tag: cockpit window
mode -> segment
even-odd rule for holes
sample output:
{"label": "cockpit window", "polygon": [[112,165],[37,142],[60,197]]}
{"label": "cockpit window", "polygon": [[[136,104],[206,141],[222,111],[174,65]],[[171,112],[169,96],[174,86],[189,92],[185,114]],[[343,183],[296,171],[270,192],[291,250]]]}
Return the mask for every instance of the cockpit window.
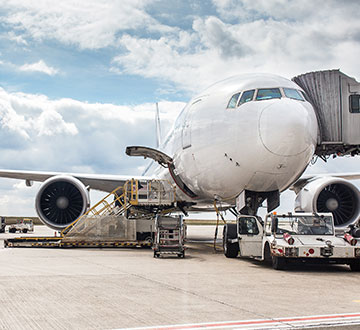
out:
{"label": "cockpit window", "polygon": [[304,101],[304,99],[300,93],[300,92],[294,89],[287,88],[283,88],[285,96],[292,99]]}
{"label": "cockpit window", "polygon": [[244,103],[251,101],[252,101],[255,90],[250,90],[243,92],[243,93],[240,99],[238,106],[239,106]]}
{"label": "cockpit window", "polygon": [[237,101],[239,97],[240,93],[236,93],[238,94],[234,94],[231,98],[228,104],[227,108],[235,108],[237,103]]}
{"label": "cockpit window", "polygon": [[279,88],[273,88],[271,89],[259,89],[256,98],[256,100],[265,100],[277,98],[281,98],[282,96]]}

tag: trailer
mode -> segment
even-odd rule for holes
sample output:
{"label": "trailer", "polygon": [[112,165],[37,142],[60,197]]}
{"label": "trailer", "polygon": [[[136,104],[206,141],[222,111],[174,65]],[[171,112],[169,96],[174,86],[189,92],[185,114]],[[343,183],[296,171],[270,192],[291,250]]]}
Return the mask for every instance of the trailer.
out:
{"label": "trailer", "polygon": [[266,216],[264,222],[260,217],[239,215],[235,224],[228,224],[224,225],[223,240],[224,255],[229,258],[234,258],[238,256],[254,258],[272,264],[273,268],[278,270],[285,269],[290,262],[297,262],[317,264],[323,263],[334,264],[348,264],[352,271],[360,271],[360,228],[351,227],[343,235],[336,235],[332,213],[313,214],[309,213],[291,213],[279,215],[271,213]]}

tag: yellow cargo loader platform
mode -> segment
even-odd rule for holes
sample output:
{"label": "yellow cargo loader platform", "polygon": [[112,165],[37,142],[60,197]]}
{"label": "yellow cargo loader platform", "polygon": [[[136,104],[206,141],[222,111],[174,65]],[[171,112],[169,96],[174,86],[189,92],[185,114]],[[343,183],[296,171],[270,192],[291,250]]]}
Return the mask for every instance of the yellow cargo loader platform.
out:
{"label": "yellow cargo loader platform", "polygon": [[170,209],[175,205],[175,187],[166,181],[162,180],[152,180],[139,184],[138,180],[132,179],[127,182],[123,187],[119,187],[105,197],[86,212],[85,214],[61,231],[59,237],[22,237],[7,239],[3,242],[5,247],[43,247],[47,248],[52,247],[62,248],[85,247],[151,247],[154,239],[155,225],[155,215],[146,213],[142,216],[137,210],[137,217],[127,218],[128,211],[131,207],[136,206],[141,210],[142,205],[150,206],[148,205],[164,206]]}

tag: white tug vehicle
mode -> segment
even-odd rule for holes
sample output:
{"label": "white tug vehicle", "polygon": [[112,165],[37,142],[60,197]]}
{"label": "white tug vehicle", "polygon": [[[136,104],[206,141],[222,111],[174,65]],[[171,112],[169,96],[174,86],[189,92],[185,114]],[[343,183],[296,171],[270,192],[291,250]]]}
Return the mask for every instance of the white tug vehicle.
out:
{"label": "white tug vehicle", "polygon": [[226,224],[224,228],[223,239],[224,253],[227,258],[236,258],[239,253],[243,257],[249,257],[264,261],[272,264],[273,268],[278,270],[285,269],[288,263],[293,262],[319,263],[348,264],[352,271],[360,271],[360,228],[349,226],[347,232],[337,235],[335,231],[332,213],[291,213],[279,215],[275,213],[267,214],[264,221],[258,216],[239,215],[235,224]]}

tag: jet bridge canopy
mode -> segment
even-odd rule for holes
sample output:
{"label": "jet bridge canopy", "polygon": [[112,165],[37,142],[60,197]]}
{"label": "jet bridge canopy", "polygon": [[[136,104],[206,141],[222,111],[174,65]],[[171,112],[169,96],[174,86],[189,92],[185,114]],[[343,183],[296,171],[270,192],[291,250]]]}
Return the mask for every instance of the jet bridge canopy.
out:
{"label": "jet bridge canopy", "polygon": [[312,72],[300,75],[291,79],[296,83],[304,90],[308,98],[315,110],[318,121],[319,129],[319,133],[316,154],[323,158],[332,154],[343,155],[349,154],[356,155],[360,153],[360,112],[359,108],[360,92],[360,84],[353,78],[346,75],[339,70],[322,71]]}

